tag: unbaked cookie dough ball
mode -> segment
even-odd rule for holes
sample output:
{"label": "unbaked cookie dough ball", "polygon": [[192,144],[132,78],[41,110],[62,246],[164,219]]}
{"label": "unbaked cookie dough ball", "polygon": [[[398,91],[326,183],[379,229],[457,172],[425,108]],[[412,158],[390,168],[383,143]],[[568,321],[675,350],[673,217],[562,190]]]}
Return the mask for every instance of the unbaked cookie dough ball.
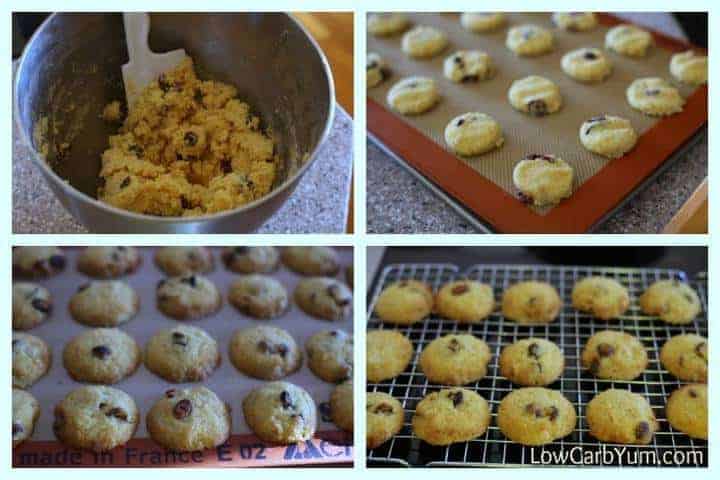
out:
{"label": "unbaked cookie dough ball", "polygon": [[462,27],[469,31],[477,33],[482,33],[495,30],[502,26],[506,23],[506,17],[504,13],[500,12],[466,12],[461,14],[460,21]]}
{"label": "unbaked cookie dough ball", "polygon": [[633,25],[623,24],[612,28],[606,33],[605,42],[606,48],[620,54],[631,57],[642,57],[646,55],[648,50],[653,44],[653,39],[651,34],[647,31]]}
{"label": "unbaked cookie dough ball", "polygon": [[513,82],[508,92],[508,98],[511,105],[518,111],[529,114],[536,117],[540,117],[548,115],[558,111],[562,105],[562,98],[558,86],[553,82],[547,78],[536,75],[532,75]]}
{"label": "unbaked cookie dough ball", "polygon": [[383,58],[378,54],[374,52],[369,52],[367,56],[366,71],[366,78],[367,88],[371,88],[378,85],[389,76],[389,70]]}
{"label": "unbaked cookie dough ball", "polygon": [[427,26],[417,26],[412,29],[403,35],[402,42],[402,50],[409,56],[413,58],[429,58],[434,56],[443,50],[447,44],[447,37],[443,32],[433,27]]}
{"label": "unbaked cookie dough ball", "polygon": [[443,67],[444,76],[454,82],[459,83],[475,82],[487,79],[492,75],[494,70],[491,58],[488,54],[479,50],[460,50],[447,57],[444,62]]}
{"label": "unbaked cookie dough ball", "polygon": [[553,23],[560,29],[572,32],[582,32],[594,29],[597,25],[597,19],[594,13],[590,12],[555,12],[552,16]]}
{"label": "unbaked cookie dough ball", "polygon": [[680,94],[679,90],[663,79],[654,77],[648,77],[635,80],[628,88],[626,92],[627,100],[631,107],[644,113],[651,116],[668,116],[682,111],[685,101]]}
{"label": "unbaked cookie dough ball", "polygon": [[561,62],[561,67],[566,74],[577,81],[589,83],[599,82],[605,79],[611,74],[613,66],[608,57],[599,48],[581,48],[569,52],[562,57]]}
{"label": "unbaked cookie dough ball", "polygon": [[391,13],[375,13],[368,15],[367,22],[367,29],[370,34],[377,36],[390,36],[401,32],[407,29],[410,23],[405,14],[398,12],[393,12]]}
{"label": "unbaked cookie dough ball", "polygon": [[554,38],[551,31],[538,25],[530,24],[525,24],[510,28],[507,34],[506,43],[507,48],[517,55],[530,57],[534,56],[538,56],[552,51],[554,43]]}
{"label": "unbaked cookie dough ball", "polygon": [[482,154],[499,147],[503,145],[504,139],[501,128],[498,122],[489,115],[477,112],[469,112],[458,116],[451,120],[446,127],[444,133],[445,141],[452,150],[459,155],[464,156],[470,156]]}
{"label": "unbaked cookie dough ball", "polygon": [[589,119],[582,124],[579,131],[579,137],[582,144],[587,150],[609,158],[617,158],[622,156],[634,147],[638,138],[636,131],[632,126],[629,120],[617,116],[607,115],[601,115]]}
{"label": "unbaked cookie dough ball", "polygon": [[555,205],[563,199],[571,196],[574,174],[573,168],[562,159],[550,154],[531,154],[519,162],[513,170],[513,183],[520,193],[520,197],[523,202],[537,206]]}
{"label": "unbaked cookie dough ball", "polygon": [[691,85],[699,85],[707,83],[707,75],[708,61],[707,56],[699,54],[691,50],[685,52],[676,54],[672,56],[670,64],[670,71],[674,78],[683,83]]}
{"label": "unbaked cookie dough ball", "polygon": [[424,77],[407,77],[396,83],[389,91],[387,97],[387,101],[390,106],[399,113],[406,115],[414,115],[422,113],[432,108],[439,101],[439,92],[436,83],[432,78]]}

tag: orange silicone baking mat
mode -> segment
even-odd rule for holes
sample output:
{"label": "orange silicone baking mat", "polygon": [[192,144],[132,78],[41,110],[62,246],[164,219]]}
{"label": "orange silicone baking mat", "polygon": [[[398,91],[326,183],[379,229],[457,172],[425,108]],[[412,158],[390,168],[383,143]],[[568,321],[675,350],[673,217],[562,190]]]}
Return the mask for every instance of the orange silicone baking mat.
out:
{"label": "orange silicone baking mat", "polygon": [[[379,86],[368,90],[368,130],[409,164],[501,233],[583,233],[621,202],[707,122],[707,87],[691,87],[678,84],[669,74],[668,65],[671,54],[691,47],[678,40],[653,32],[656,44],[645,58],[632,59],[608,52],[615,69],[607,80],[594,84],[582,84],[571,79],[560,70],[560,59],[567,51],[584,46],[603,47],[604,32],[621,21],[609,14],[598,14],[600,25],[591,32],[564,32],[554,28],[549,13],[509,13],[507,25],[498,31],[485,34],[474,34],[461,29],[458,13],[410,13],[413,25],[432,25],[447,33],[450,45],[441,54],[429,60],[411,60],[400,50],[401,35],[389,37],[368,37],[368,51],[375,51],[385,58],[391,69],[391,76]],[[528,153],[555,153],[572,165],[575,171],[574,194],[555,207],[539,209],[523,204],[517,197],[512,181],[512,170],[516,162]],[[489,113],[497,119],[504,130],[505,146],[477,157],[461,158],[448,151],[443,139],[443,130],[448,121],[458,114],[473,110]],[[580,145],[577,132],[584,119],[604,113],[615,114],[630,119],[640,136],[637,146],[623,158],[611,160],[589,152]],[[632,109],[625,99],[625,90],[632,80],[644,76],[658,76],[668,79],[678,86],[687,103],[682,113],[664,118],[649,117]],[[559,113],[536,119],[513,109],[507,101],[507,91],[512,81],[530,74],[544,75],[558,83],[565,103]],[[438,82],[442,98],[437,106],[425,114],[405,117],[392,111],[386,103],[387,92],[398,79],[412,75],[430,76]],[[472,48],[488,51],[498,70],[491,79],[476,83],[454,84],[442,76],[442,61],[455,50]],[[554,30],[555,50],[549,54],[532,58],[517,58],[503,45],[507,27],[524,23],[535,23]]]}

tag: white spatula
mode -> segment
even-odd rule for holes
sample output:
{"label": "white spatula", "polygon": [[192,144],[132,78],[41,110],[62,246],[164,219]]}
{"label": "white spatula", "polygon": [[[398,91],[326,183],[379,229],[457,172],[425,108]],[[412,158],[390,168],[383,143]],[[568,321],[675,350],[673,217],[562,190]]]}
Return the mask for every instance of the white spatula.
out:
{"label": "white spatula", "polygon": [[177,67],[186,56],[185,50],[179,49],[164,53],[155,53],[150,50],[148,44],[148,37],[150,26],[150,19],[148,13],[138,12],[124,13],[123,15],[129,62],[122,66],[122,72],[128,109],[132,110],[134,104],[142,90],[163,73],[170,71]]}

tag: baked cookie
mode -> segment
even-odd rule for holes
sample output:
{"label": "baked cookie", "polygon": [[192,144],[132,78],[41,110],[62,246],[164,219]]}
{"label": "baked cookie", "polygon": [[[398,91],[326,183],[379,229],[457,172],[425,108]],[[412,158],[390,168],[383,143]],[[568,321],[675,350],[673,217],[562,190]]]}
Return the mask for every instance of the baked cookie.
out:
{"label": "baked cookie", "polygon": [[77,267],[79,271],[89,276],[97,278],[114,278],[133,273],[138,269],[143,259],[136,248],[132,247],[118,246],[114,247],[106,246],[91,246],[85,248],[78,258],[78,262]]}
{"label": "baked cookie", "polygon": [[551,16],[553,23],[559,28],[571,32],[583,32],[592,30],[597,26],[598,22],[594,13],[590,12],[556,12]]}
{"label": "baked cookie", "polygon": [[696,382],[707,383],[708,375],[708,346],[706,338],[695,334],[683,334],[674,336],[665,342],[660,352],[660,361],[664,368],[668,370],[672,375],[681,380],[689,382]]}
{"label": "baked cookie", "polygon": [[367,18],[367,29],[370,34],[377,36],[388,36],[400,33],[406,30],[410,23],[406,15],[399,12],[392,12],[390,13],[377,13],[369,14]]}
{"label": "baked cookie", "polygon": [[651,34],[647,31],[633,25],[623,24],[612,28],[606,33],[605,40],[605,47],[620,54],[631,57],[642,57],[646,55],[648,50],[653,44],[653,39]]}
{"label": "baked cookie", "polygon": [[375,383],[394,378],[403,372],[407,367],[413,355],[413,347],[409,339],[399,332],[390,330],[368,330],[366,337],[366,373],[368,381]]}
{"label": "baked cookie", "polygon": [[305,345],[309,367],[314,374],[325,381],[335,383],[345,380],[352,379],[353,369],[353,336],[341,330],[329,330],[318,332],[309,338]]}
{"label": "baked cookie", "polygon": [[218,311],[222,304],[222,298],[217,288],[213,282],[202,275],[193,274],[185,276],[172,277],[158,281],[156,296],[158,308],[167,315],[178,320],[192,320],[208,316]]}
{"label": "baked cookie", "polygon": [[462,27],[469,31],[476,33],[482,33],[495,30],[502,26],[506,23],[506,17],[504,13],[500,12],[466,12],[461,14],[460,21]]}
{"label": "baked cookie", "polygon": [[64,252],[57,247],[29,246],[13,247],[12,256],[13,275],[23,278],[34,279],[46,278],[57,274],[63,271],[67,262]]}
{"label": "baked cookie", "polygon": [[404,423],[404,411],[400,402],[387,393],[381,392],[369,392],[366,396],[366,443],[368,449],[373,449],[383,444],[395,435],[401,430]]}
{"label": "baked cookie", "polygon": [[40,378],[46,374],[50,367],[51,363],[51,351],[47,344],[40,338],[29,334],[13,332],[12,337],[12,384],[14,388],[26,389],[36,383]]}
{"label": "baked cookie", "polygon": [[113,280],[101,280],[90,282],[79,287],[77,292],[70,298],[69,310],[75,320],[85,325],[97,327],[114,327],[129,321],[137,314],[140,306],[140,300],[138,295],[132,287],[123,281]]}
{"label": "baked cookie", "polygon": [[631,444],[647,444],[651,443],[655,432],[660,428],[652,409],[648,402],[644,397],[626,390],[608,389],[594,397],[588,404],[586,410],[586,417],[590,434],[601,442]]}
{"label": "baked cookie", "polygon": [[504,141],[502,130],[498,122],[491,116],[483,113],[475,112],[469,112],[458,116],[452,119],[447,125],[444,132],[445,141],[451,150],[457,154],[463,156],[472,156],[481,154],[497,148],[503,145]]}
{"label": "baked cookie", "polygon": [[438,292],[435,298],[435,309],[438,315],[462,323],[480,323],[492,313],[495,307],[494,292],[490,286],[476,281],[466,280],[458,280],[444,284]]}
{"label": "baked cookie", "polygon": [[375,304],[374,312],[383,322],[404,325],[412,324],[420,321],[430,314],[433,308],[434,300],[431,288],[425,283],[414,280],[402,280],[391,284],[382,291]]}
{"label": "baked cookie", "polygon": [[685,433],[690,437],[704,440],[708,440],[708,404],[707,385],[701,384],[693,384],[683,386],[674,391],[668,399],[666,407],[666,413],[668,421],[673,428]]}
{"label": "baked cookie", "polygon": [[445,77],[456,83],[462,83],[475,82],[488,79],[494,72],[494,67],[490,56],[485,52],[478,50],[460,50],[447,57],[444,61],[443,66],[443,72]]}
{"label": "baked cookie", "polygon": [[251,377],[268,380],[277,380],[285,377],[295,372],[302,366],[302,352],[289,332],[279,328],[264,325],[260,325],[239,330],[234,333],[229,343],[229,357],[234,366],[243,373]]}
{"label": "baked cookie", "polygon": [[133,374],[141,362],[141,354],[140,349],[133,338],[121,330],[112,328],[87,329],[66,344],[63,353],[63,364],[69,374],[75,381],[111,385]]}
{"label": "baked cookie", "polygon": [[374,52],[370,52],[367,54],[366,65],[366,87],[371,88],[376,86],[389,77],[390,73],[387,65],[383,58],[378,54]]}
{"label": "baked cookie", "polygon": [[569,52],[564,55],[561,60],[561,67],[566,74],[577,81],[589,83],[599,82],[605,79],[612,73],[613,65],[607,56],[599,48],[580,48]]}
{"label": "baked cookie", "polygon": [[608,320],[617,318],[626,312],[630,303],[630,298],[627,288],[617,281],[609,277],[591,276],[582,279],[575,284],[572,291],[572,301],[573,307],[581,311],[590,313],[595,317],[604,320]]}
{"label": "baked cookie", "polygon": [[609,158],[619,158],[632,149],[636,144],[638,137],[636,132],[629,120],[620,117],[608,115],[599,115],[591,118],[584,122],[580,128],[579,137],[582,144],[587,150]]}
{"label": "baked cookie", "polygon": [[208,273],[214,270],[214,260],[211,252],[207,247],[187,246],[176,246],[172,247],[161,247],[156,250],[155,255],[155,263],[159,269],[169,276],[175,276],[186,275],[194,273]]}
{"label": "baked cookie", "polygon": [[314,435],[317,423],[315,403],[310,395],[302,388],[291,383],[279,381],[267,383],[253,390],[243,399],[242,406],[245,419],[247,424],[259,438],[265,441],[282,444],[290,444],[304,441],[310,439]]}
{"label": "baked cookie", "polygon": [[638,338],[624,332],[608,330],[603,330],[596,333],[589,338],[583,350],[581,359],[583,367],[587,369],[594,376],[601,379],[622,380],[632,380],[640,376],[646,368],[648,363],[648,356],[645,348]]}
{"label": "baked cookie", "polygon": [[284,265],[299,274],[310,276],[335,276],[338,272],[340,268],[338,253],[332,247],[318,246],[298,246],[296,247],[285,247],[281,252],[281,258]]}
{"label": "baked cookie", "polygon": [[443,385],[463,385],[480,380],[486,376],[488,363],[491,357],[490,349],[484,341],[470,334],[450,334],[435,339],[424,348],[419,359],[419,364],[423,373],[430,382]]}
{"label": "baked cookie", "polygon": [[559,379],[563,372],[565,364],[563,354],[557,345],[551,341],[540,338],[529,338],[520,340],[503,348],[498,362],[501,375],[515,384],[526,386],[547,386]]}
{"label": "baked cookie", "polygon": [[674,54],[671,58],[669,69],[675,79],[683,83],[691,85],[699,85],[707,83],[707,75],[708,61],[707,56],[699,54],[691,50],[680,53]]}
{"label": "baked cookie", "polygon": [[13,388],[12,393],[12,444],[14,448],[32,436],[37,420],[40,415],[40,405],[33,395],[23,390]]}
{"label": "baked cookie", "polygon": [[413,76],[404,78],[399,81],[392,86],[387,95],[387,103],[396,111],[404,115],[417,115],[429,110],[439,101],[439,92],[436,83],[432,78],[426,77]]}
{"label": "baked cookie", "polygon": [[306,313],[317,318],[333,321],[338,321],[343,320],[348,317],[352,309],[352,293],[347,286],[333,278],[319,277],[303,278],[297,285],[294,294],[295,303]]}
{"label": "baked cookie", "polygon": [[12,287],[12,326],[13,330],[29,330],[46,321],[52,312],[53,304],[50,292],[45,288],[35,283],[23,282],[15,282]]}
{"label": "baked cookie", "polygon": [[554,37],[551,31],[538,25],[530,24],[525,24],[509,28],[506,39],[506,47],[518,56],[532,57],[541,55],[552,51],[554,43]]}
{"label": "baked cookie", "polygon": [[521,112],[530,114],[535,117],[542,117],[558,111],[562,105],[562,97],[559,89],[556,84],[547,78],[535,75],[532,75],[513,82],[508,92],[508,99],[513,108]]}
{"label": "baked cookie", "polygon": [[428,394],[418,403],[412,421],[413,431],[417,437],[432,445],[441,446],[459,442],[469,441],[484,434],[490,423],[490,409],[486,400],[474,391],[460,388],[442,390]]}
{"label": "baked cookie", "polygon": [[541,206],[555,205],[572,195],[572,188],[574,176],[574,169],[562,159],[551,154],[530,154],[516,164],[513,170],[513,183],[519,191],[518,195],[521,201],[530,205]]}
{"label": "baked cookie", "polygon": [[511,286],[503,293],[502,302],[502,314],[509,319],[522,324],[543,324],[550,323],[555,320],[562,306],[562,301],[556,289],[551,285],[545,282],[535,281],[522,281]]}
{"label": "baked cookie", "polygon": [[626,91],[627,100],[631,107],[644,113],[651,116],[665,116],[674,114],[682,111],[685,101],[680,94],[679,90],[661,78],[641,78],[633,81]]}
{"label": "baked cookie", "polygon": [[403,34],[401,46],[403,51],[410,57],[423,59],[432,57],[444,50],[448,43],[446,35],[441,31],[433,27],[427,26],[417,26]]}
{"label": "baked cookie", "polygon": [[544,445],[569,435],[575,428],[577,421],[577,416],[574,406],[561,392],[539,387],[528,387],[514,390],[505,396],[499,405],[497,420],[498,426],[505,436],[512,441],[525,445],[532,446]]}
{"label": "baked cookie", "polygon": [[216,341],[205,331],[199,328],[187,325],[177,325],[172,328],[161,330],[153,335],[145,346],[145,365],[147,369],[162,378],[170,382],[177,383],[198,382],[207,379],[221,363],[221,355]]}
{"label": "baked cookie", "polygon": [[115,388],[104,386],[83,386],[72,391],[55,407],[53,429],[56,436],[63,444],[76,448],[88,449],[97,452],[109,451],[128,442],[136,431],[140,418],[140,414],[134,400],[127,393]]}
{"label": "baked cookie", "polygon": [[330,417],[334,424],[346,432],[353,432],[353,387],[352,380],[348,380],[335,387],[331,395],[329,405]]}
{"label": "baked cookie", "polygon": [[279,259],[280,255],[276,247],[266,246],[247,247],[237,246],[223,248],[221,258],[227,269],[237,273],[247,274],[254,273],[269,273],[275,270],[279,263]]}
{"label": "baked cookie", "polygon": [[196,451],[215,447],[226,442],[231,432],[231,415],[229,406],[225,403],[212,391],[202,386],[187,389],[169,389],[152,407],[147,415],[146,424],[149,435],[156,443],[170,450],[183,452]]}
{"label": "baked cookie", "polygon": [[666,323],[675,324],[689,324],[695,319],[702,309],[698,295],[688,284],[675,280],[661,280],[652,284],[641,296],[639,301],[642,311],[648,315],[657,316]]}
{"label": "baked cookie", "polygon": [[288,295],[284,286],[278,281],[272,277],[260,274],[251,274],[239,277],[231,284],[228,297],[230,302],[241,312],[256,318],[267,319],[278,317],[288,309]]}

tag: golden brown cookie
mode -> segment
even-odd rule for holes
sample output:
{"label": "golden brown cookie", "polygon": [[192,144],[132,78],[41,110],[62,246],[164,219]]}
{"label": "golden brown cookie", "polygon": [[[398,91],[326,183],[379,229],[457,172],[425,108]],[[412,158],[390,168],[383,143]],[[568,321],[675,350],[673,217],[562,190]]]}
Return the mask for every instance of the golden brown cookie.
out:
{"label": "golden brown cookie", "polygon": [[514,390],[504,397],[499,406],[497,420],[498,426],[505,436],[511,440],[526,445],[543,445],[564,437],[570,434],[574,430],[577,420],[575,409],[571,402],[558,391],[537,387],[529,387]]}
{"label": "golden brown cookie", "polygon": [[367,448],[370,449],[377,447],[389,440],[401,430],[404,423],[404,411],[400,402],[387,393],[381,392],[368,392],[366,400],[366,438]]}
{"label": "golden brown cookie", "polygon": [[479,323],[492,313],[495,305],[493,290],[490,286],[479,282],[467,280],[460,280],[447,283],[441,287],[435,298],[435,308],[438,315],[462,323]]}
{"label": "golden brown cookie", "polygon": [[287,376],[299,369],[302,364],[303,357],[302,352],[289,332],[280,328],[264,325],[258,325],[236,331],[231,338],[229,346],[229,355],[232,363],[241,372],[252,377],[267,380],[277,380]]}
{"label": "golden brown cookie", "polygon": [[320,246],[298,246],[294,247],[287,247],[281,250],[281,260],[288,268],[301,275],[314,276],[333,276],[337,274],[340,267],[338,254],[336,250],[330,247]]}
{"label": "golden brown cookie", "polygon": [[490,409],[486,400],[474,391],[460,388],[455,388],[431,393],[426,396],[417,404],[412,423],[413,431],[417,437],[432,445],[449,445],[453,443],[468,441],[480,436],[485,433],[490,423]]}
{"label": "golden brown cookie", "polygon": [[142,262],[142,258],[136,248],[123,246],[89,246],[84,249],[79,256],[77,262],[77,267],[79,271],[91,277],[105,279],[110,278],[114,278],[133,273],[138,269]]}
{"label": "golden brown cookie", "polygon": [[409,339],[400,332],[388,330],[368,330],[366,338],[367,352],[367,380],[371,382],[378,382],[393,378],[403,372],[411,360],[413,353],[413,347]]}
{"label": "golden brown cookie", "polygon": [[420,356],[419,364],[424,374],[430,382],[445,385],[463,385],[480,380],[487,374],[487,366],[491,356],[490,350],[484,341],[470,334],[450,334],[435,339],[424,348]]}
{"label": "golden brown cookie", "polygon": [[14,448],[31,437],[34,431],[36,423],[40,415],[40,407],[39,403],[34,396],[24,390],[13,388],[12,393],[12,444]]}
{"label": "golden brown cookie", "polygon": [[26,389],[34,384],[47,373],[51,364],[51,351],[48,345],[39,337],[19,332],[12,335],[12,384],[14,388]]}
{"label": "golden brown cookie", "polygon": [[380,294],[375,305],[375,313],[383,322],[406,325],[418,322],[430,314],[433,308],[434,300],[432,290],[427,284],[414,280],[402,280],[387,286]]}
{"label": "golden brown cookie", "polygon": [[334,424],[346,432],[353,432],[353,387],[352,380],[348,380],[336,386],[333,391],[330,398],[329,407],[330,417]]}
{"label": "golden brown cookie", "polygon": [[37,284],[28,282],[15,282],[12,287],[12,326],[13,330],[29,330],[46,321],[52,312],[53,304],[52,297],[49,291],[45,288]]}
{"label": "golden brown cookie", "polygon": [[675,280],[662,280],[654,283],[642,294],[639,300],[642,311],[649,315],[657,316],[662,320],[671,324],[687,324],[692,322],[702,309],[697,293],[688,284]]}
{"label": "golden brown cookie", "polygon": [[312,398],[306,390],[291,383],[278,381],[265,383],[251,391],[243,400],[242,405],[244,416],[247,424],[259,438],[268,442],[283,444],[291,444],[309,440],[314,435],[317,424],[316,406]]}
{"label": "golden brown cookie", "polygon": [[543,324],[552,322],[557,317],[562,306],[562,302],[556,289],[548,283],[535,281],[525,281],[514,284],[503,293],[502,304],[502,312],[504,316],[521,324]]}
{"label": "golden brown cookie", "polygon": [[645,348],[639,339],[627,333],[609,330],[604,330],[596,333],[589,338],[582,353],[582,365],[594,376],[602,379],[623,380],[632,380],[641,375],[647,366],[648,362],[648,356]]}
{"label": "golden brown cookie", "polygon": [[81,382],[97,383],[109,385],[114,384],[133,374],[141,362],[141,351],[134,339],[126,333],[116,328],[98,328],[96,329],[87,329],[66,344],[63,353],[63,363],[69,375],[74,379]]}
{"label": "golden brown cookie", "polygon": [[57,274],[63,271],[67,262],[66,257],[63,251],[57,247],[37,246],[19,246],[12,249],[12,259],[13,275],[21,278],[34,279],[46,278]]}
{"label": "golden brown cookie", "polygon": [[167,329],[163,329],[154,334],[147,343],[145,347],[145,365],[147,369],[167,381],[177,383],[198,382],[207,379],[221,364],[221,355],[217,343],[212,336],[200,328],[188,325],[179,324]]}
{"label": "golden brown cookie", "polygon": [[653,411],[648,402],[644,397],[626,390],[610,389],[595,396],[588,404],[586,410],[586,420],[589,426],[590,434],[601,442],[631,444],[648,444],[652,442],[655,432],[660,428]]}
{"label": "golden brown cookie", "polygon": [[706,338],[695,334],[675,335],[665,342],[660,352],[660,360],[663,366],[673,375],[681,380],[692,382],[696,382],[707,383],[708,369],[708,346]]}
{"label": "golden brown cookie", "polygon": [[541,338],[529,338],[520,340],[504,348],[499,359],[500,373],[514,383],[525,386],[545,386],[554,382],[562,375],[565,363],[562,352],[555,343]]}
{"label": "golden brown cookie", "polygon": [[572,291],[572,301],[573,307],[581,311],[590,313],[597,318],[605,320],[609,320],[620,316],[625,313],[629,306],[630,302],[630,298],[627,289],[622,284],[615,280],[607,277],[594,276],[584,278],[575,284]]}
{"label": "golden brown cookie", "polygon": [[682,386],[673,392],[668,399],[666,407],[666,413],[668,421],[674,429],[682,431],[691,437],[706,440],[708,439],[708,406],[707,385],[701,384],[692,384]]}
{"label": "golden brown cookie", "polygon": [[214,260],[211,251],[207,247],[197,246],[172,246],[173,247],[159,247],[155,253],[155,263],[159,269],[169,276],[173,276],[186,275],[194,273],[208,273],[214,270]]}

